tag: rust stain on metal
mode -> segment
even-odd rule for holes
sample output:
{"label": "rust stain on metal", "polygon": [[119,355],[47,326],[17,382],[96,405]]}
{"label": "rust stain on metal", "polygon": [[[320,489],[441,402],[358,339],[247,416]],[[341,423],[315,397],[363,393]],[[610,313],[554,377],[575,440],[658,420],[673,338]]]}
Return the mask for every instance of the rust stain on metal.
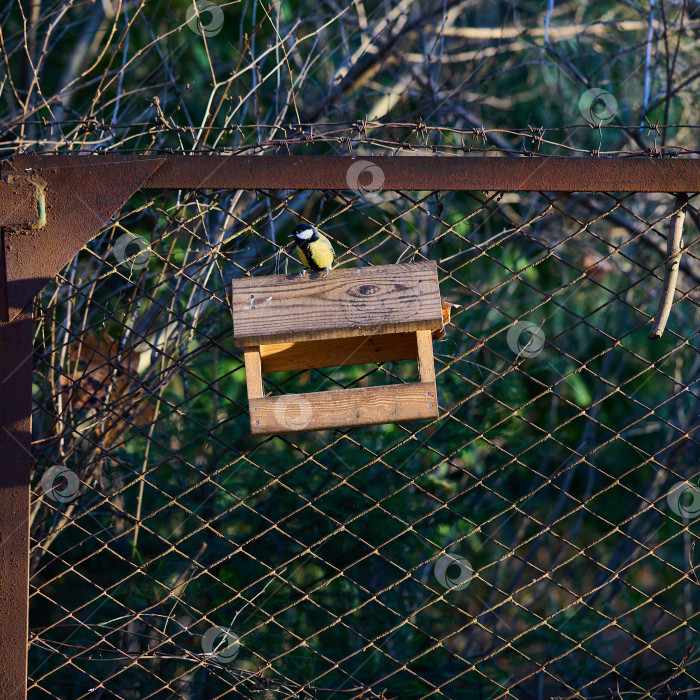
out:
{"label": "rust stain on metal", "polygon": [[23,177],[30,171],[34,180],[46,183],[42,190],[45,205],[43,226],[33,225],[41,222],[41,199],[34,200],[30,208],[34,217],[21,228],[3,226],[2,274],[6,281],[0,312],[0,320],[12,319],[26,306],[48,281],[52,279],[111,218],[143,183],[164,161],[156,158],[106,158],[87,156],[18,156],[0,163],[2,177],[8,181]]}
{"label": "rust stain on metal", "polygon": [[27,174],[17,174],[9,173],[0,177],[0,228],[18,231],[30,229],[36,230],[42,227],[46,221],[44,189],[47,183],[37,175]]}

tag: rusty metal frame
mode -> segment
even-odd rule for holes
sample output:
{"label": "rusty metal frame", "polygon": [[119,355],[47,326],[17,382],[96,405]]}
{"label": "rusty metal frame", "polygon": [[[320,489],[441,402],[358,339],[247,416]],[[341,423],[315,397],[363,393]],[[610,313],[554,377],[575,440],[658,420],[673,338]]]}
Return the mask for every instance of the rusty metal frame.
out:
{"label": "rusty metal frame", "polygon": [[367,159],[351,156],[256,156],[190,155],[142,156],[108,155],[20,155],[0,162],[0,322],[14,319],[48,281],[54,277],[139,188],[167,190],[228,189],[345,190],[349,189],[388,190],[597,192],[700,192],[700,159],[527,157],[523,158],[456,156],[380,156]]}
{"label": "rusty metal frame", "polygon": [[[162,189],[353,189],[348,183],[348,170],[354,162],[362,161],[379,166],[384,180],[375,189],[394,190],[492,191],[671,192],[696,192],[700,186],[700,159],[635,157],[623,158],[580,158],[552,156],[510,157],[440,156],[435,155],[361,156],[268,155],[264,156],[190,155],[158,155],[134,156],[104,155],[19,155],[0,162],[3,174],[32,172],[36,175],[78,168],[84,181],[97,175],[96,166],[120,167],[122,174],[136,173],[147,164],[155,164],[155,168],[143,181],[143,188]],[[116,190],[122,183],[113,183]]]}
{"label": "rusty metal frame", "polygon": [[467,191],[630,192],[700,193],[700,159],[525,157],[521,158],[457,156],[289,156],[163,155],[141,156],[111,155],[19,155],[0,162],[0,455],[0,658],[0,698],[26,697],[28,609],[28,575],[31,438],[32,299],[112,218],[138,189],[217,189],[340,190],[357,189]]}

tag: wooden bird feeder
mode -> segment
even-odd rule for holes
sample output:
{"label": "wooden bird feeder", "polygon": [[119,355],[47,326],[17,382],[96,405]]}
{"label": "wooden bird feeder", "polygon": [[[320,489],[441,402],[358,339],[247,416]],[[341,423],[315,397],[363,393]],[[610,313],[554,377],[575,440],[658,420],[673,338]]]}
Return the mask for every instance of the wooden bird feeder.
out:
{"label": "wooden bird feeder", "polygon": [[[333,270],[327,278],[313,272],[304,277],[280,275],[242,278],[233,281],[233,309],[234,339],[237,346],[243,347],[252,433],[256,436],[437,418],[438,409],[431,333],[443,326],[436,262],[428,262]],[[289,371],[413,359],[418,361],[419,382],[276,396],[264,396],[262,376],[266,372]]]}

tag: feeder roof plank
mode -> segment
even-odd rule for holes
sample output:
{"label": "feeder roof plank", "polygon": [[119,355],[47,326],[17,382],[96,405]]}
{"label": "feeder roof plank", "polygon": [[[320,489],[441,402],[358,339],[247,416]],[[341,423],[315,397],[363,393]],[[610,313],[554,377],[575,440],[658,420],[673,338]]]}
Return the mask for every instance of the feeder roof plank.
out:
{"label": "feeder roof plank", "polygon": [[278,275],[239,278],[233,281],[233,309],[234,341],[240,346],[353,337],[422,330],[433,330],[443,327],[436,261],[414,263],[333,270],[324,278],[321,273],[307,273],[303,278],[296,275]]}

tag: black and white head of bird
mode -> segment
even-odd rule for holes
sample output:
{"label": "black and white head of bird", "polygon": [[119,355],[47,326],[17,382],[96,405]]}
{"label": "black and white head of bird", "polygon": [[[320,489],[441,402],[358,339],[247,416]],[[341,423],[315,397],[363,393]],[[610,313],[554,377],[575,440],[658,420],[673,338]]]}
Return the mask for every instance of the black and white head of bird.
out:
{"label": "black and white head of bird", "polygon": [[295,228],[290,236],[294,239],[294,244],[299,245],[309,243],[318,238],[316,228],[309,224],[301,224]]}

